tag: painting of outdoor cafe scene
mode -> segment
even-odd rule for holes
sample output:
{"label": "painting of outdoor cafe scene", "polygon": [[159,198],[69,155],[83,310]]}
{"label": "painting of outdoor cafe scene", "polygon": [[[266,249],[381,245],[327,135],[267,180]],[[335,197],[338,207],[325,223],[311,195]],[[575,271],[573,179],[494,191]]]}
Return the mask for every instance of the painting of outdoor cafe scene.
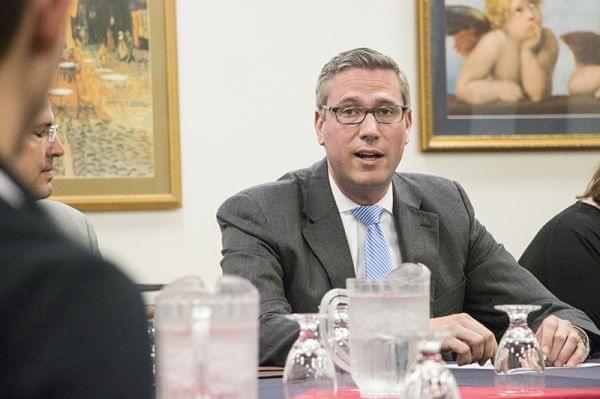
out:
{"label": "painting of outdoor cafe scene", "polygon": [[150,52],[148,0],[73,0],[66,26],[64,43],[55,81],[49,91],[49,95],[65,151],[64,157],[56,162],[57,177],[72,178],[142,178],[154,176],[154,156],[151,77],[150,72]]}

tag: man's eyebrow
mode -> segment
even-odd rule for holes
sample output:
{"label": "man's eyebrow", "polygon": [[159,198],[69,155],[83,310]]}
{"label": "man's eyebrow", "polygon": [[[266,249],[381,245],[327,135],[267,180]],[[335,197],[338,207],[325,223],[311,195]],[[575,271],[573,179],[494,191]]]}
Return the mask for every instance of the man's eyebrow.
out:
{"label": "man's eyebrow", "polygon": [[[338,104],[338,106],[342,105],[346,105],[350,104],[354,105],[356,104],[360,104],[361,100],[361,98],[357,96],[350,96],[348,97],[344,97]],[[385,105],[398,105],[396,101],[392,99],[386,98],[379,98],[374,102],[378,105],[376,106]]]}
{"label": "man's eyebrow", "polygon": [[358,103],[360,102],[360,98],[357,96],[350,96],[340,99],[342,100],[338,103],[341,104]]}
{"label": "man's eyebrow", "polygon": [[398,105],[396,101],[388,99],[381,99],[377,101],[378,106],[379,105]]}
{"label": "man's eyebrow", "polygon": [[42,122],[44,123],[40,123],[34,126],[33,129],[39,129],[52,126],[54,124],[51,122]]}
{"label": "man's eyebrow", "polygon": [[53,125],[53,123],[51,122],[41,122],[43,123],[39,123],[31,128],[31,130],[36,131],[36,132],[43,129],[47,128]]}

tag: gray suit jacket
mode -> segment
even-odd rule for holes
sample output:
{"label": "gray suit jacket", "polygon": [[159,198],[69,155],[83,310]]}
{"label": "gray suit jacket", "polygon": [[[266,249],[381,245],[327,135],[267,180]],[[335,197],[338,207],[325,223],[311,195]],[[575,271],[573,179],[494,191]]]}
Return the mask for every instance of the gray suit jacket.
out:
{"label": "gray suit jacket", "polygon": [[98,256],[101,256],[98,246],[97,237],[93,227],[83,213],[65,204],[50,200],[45,199],[36,202],[39,206],[49,217],[54,223],[57,228],[73,241]]}
{"label": "gray suit jacket", "polygon": [[[221,266],[224,272],[243,276],[256,284],[261,296],[260,327],[260,364],[283,365],[288,350],[299,333],[295,323],[283,318],[286,313],[317,312],[322,295],[332,288],[345,287],[345,280],[355,275],[350,253],[340,217],[329,185],[326,160],[322,160],[309,168],[289,173],[275,182],[248,189],[228,199],[218,210],[217,218],[221,228],[223,245]],[[544,308],[535,314],[531,324],[534,330],[550,312],[569,320],[592,334],[600,333],[585,314],[560,301],[547,290],[507,252],[475,218],[473,209],[462,187],[457,183],[437,177],[417,174],[395,174],[393,178],[393,209],[402,257],[404,262],[422,262],[431,269],[431,314],[435,317],[466,311],[500,336],[508,324],[505,316],[493,309],[493,305],[507,303],[541,304]]]}

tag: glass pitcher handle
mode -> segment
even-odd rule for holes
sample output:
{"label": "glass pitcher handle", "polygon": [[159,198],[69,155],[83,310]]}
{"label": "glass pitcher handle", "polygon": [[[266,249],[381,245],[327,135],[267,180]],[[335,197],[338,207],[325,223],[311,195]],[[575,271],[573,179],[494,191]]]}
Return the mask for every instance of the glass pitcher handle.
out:
{"label": "glass pitcher handle", "polygon": [[348,298],[346,289],[332,289],[325,294],[322,299],[319,308],[321,314],[325,315],[326,322],[321,324],[323,331],[322,335],[325,340],[325,345],[331,356],[335,365],[347,372],[351,372],[351,367],[349,345],[348,303]]}

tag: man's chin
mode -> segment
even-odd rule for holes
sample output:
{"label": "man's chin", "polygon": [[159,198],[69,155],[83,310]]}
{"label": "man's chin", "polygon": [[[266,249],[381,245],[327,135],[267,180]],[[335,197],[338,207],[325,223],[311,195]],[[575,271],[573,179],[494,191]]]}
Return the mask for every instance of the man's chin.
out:
{"label": "man's chin", "polygon": [[51,185],[48,182],[48,184],[37,187],[32,190],[32,194],[36,200],[46,199],[47,198],[51,195],[53,190]]}
{"label": "man's chin", "polygon": [[361,176],[354,180],[352,185],[354,190],[358,192],[362,192],[377,191],[383,189],[389,185],[391,181],[391,177],[388,178],[384,176]]}
{"label": "man's chin", "polygon": [[364,172],[357,175],[354,181],[356,185],[361,186],[366,188],[371,187],[377,187],[389,184],[392,178],[392,174],[380,170],[378,171],[374,171]]}

